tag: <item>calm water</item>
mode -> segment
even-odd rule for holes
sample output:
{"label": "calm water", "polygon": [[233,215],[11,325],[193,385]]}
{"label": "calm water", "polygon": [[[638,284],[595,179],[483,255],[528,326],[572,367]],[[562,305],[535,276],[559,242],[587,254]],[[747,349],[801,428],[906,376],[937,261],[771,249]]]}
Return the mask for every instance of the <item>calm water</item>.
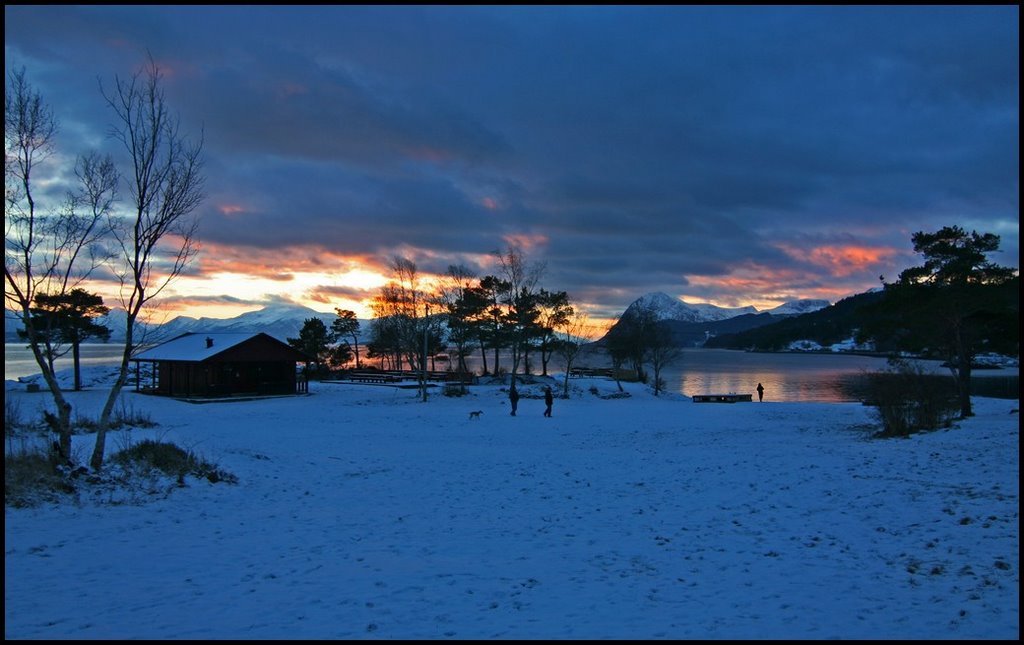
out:
{"label": "calm water", "polygon": [[[662,374],[667,390],[685,395],[742,393],[753,395],[756,402],[756,384],[761,383],[765,390],[764,401],[801,402],[839,402],[860,401],[860,382],[866,372],[884,371],[888,366],[886,358],[841,354],[761,353],[715,349],[685,349],[678,360]],[[976,370],[972,382],[973,391],[986,396],[1016,397],[1018,390],[1018,368],[996,370]],[[583,356],[575,362],[576,367],[611,367],[605,356]],[[926,372],[947,376],[951,373],[937,361],[916,361]],[[561,371],[563,365],[553,360],[549,365],[549,371]],[[533,372],[539,372],[539,362],[535,361]]]}
{"label": "calm water", "polygon": [[[702,394],[727,394],[731,393],[752,394],[755,401],[758,382],[764,385],[764,401],[805,402],[840,402],[861,400],[855,395],[856,383],[865,373],[884,370],[888,365],[884,358],[849,355],[779,353],[750,353],[741,351],[713,349],[688,349],[662,374],[667,390],[690,396]],[[935,361],[920,361],[928,371],[949,373]]]}
{"label": "calm water", "polygon": [[[725,350],[696,349],[686,350],[678,366],[668,371],[665,377],[666,386],[684,395],[732,393],[754,393],[758,383],[763,384],[766,401],[836,402],[861,400],[857,393],[857,383],[865,373],[883,371],[888,365],[884,358],[849,355],[801,354],[770,354],[741,352]],[[935,361],[921,361],[928,371],[949,373]]]}
{"label": "calm water", "polygon": [[[7,343],[5,347],[5,380],[15,380],[20,377],[29,376],[40,372],[32,353],[22,344],[13,344]],[[98,344],[82,344],[80,348],[80,363],[83,368],[101,365],[116,365],[120,359],[125,346],[112,343],[108,344],[96,343]],[[55,370],[60,370],[73,368],[73,361],[70,350],[67,355],[55,361]]]}
{"label": "calm water", "polygon": [[[700,394],[745,393],[756,395],[755,388],[760,381],[765,387],[765,401],[804,402],[839,402],[859,400],[855,393],[856,382],[865,372],[885,370],[887,364],[884,358],[850,355],[750,353],[739,351],[711,349],[686,349],[679,360],[663,374],[667,389],[688,396]],[[38,373],[38,369],[29,351],[19,344],[5,344],[5,379],[13,379]],[[81,353],[83,366],[114,365],[119,360],[122,348],[115,344],[84,344]],[[980,379],[991,380],[995,377],[1017,377],[1019,371],[1015,368],[974,372]],[[605,367],[609,365],[603,356],[579,358],[576,366]],[[935,361],[920,361],[927,370],[940,374],[950,374]],[[73,367],[70,355],[57,360],[57,370]],[[562,371],[562,364],[552,359],[548,371]],[[470,369],[479,369],[479,355],[474,355],[470,361]],[[532,360],[534,373],[539,373],[539,361]],[[502,367],[509,367],[511,362],[503,358]],[[444,369],[444,364],[438,363],[436,369]]]}

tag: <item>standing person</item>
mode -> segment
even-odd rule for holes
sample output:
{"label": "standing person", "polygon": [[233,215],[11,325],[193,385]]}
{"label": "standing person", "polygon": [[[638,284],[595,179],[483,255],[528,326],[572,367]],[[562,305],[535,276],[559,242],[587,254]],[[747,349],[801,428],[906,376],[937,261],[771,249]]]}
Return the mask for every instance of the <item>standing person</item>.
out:
{"label": "standing person", "polygon": [[759,382],[756,389],[758,394],[759,400],[759,402],[763,402],[763,399],[764,389],[763,385]]}
{"label": "standing person", "polygon": [[553,394],[551,389],[549,386],[545,388],[545,394],[544,396],[546,407],[544,414],[545,417],[552,417]]}
{"label": "standing person", "polygon": [[516,416],[517,407],[519,398],[519,395],[515,387],[515,384],[513,383],[510,390],[509,394],[509,398],[511,405],[511,416]]}

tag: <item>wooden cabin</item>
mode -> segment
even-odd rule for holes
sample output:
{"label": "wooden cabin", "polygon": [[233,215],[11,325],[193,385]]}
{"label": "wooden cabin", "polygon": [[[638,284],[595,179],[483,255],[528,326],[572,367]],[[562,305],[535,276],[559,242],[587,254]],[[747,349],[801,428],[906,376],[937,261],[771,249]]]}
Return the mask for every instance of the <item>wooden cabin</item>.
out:
{"label": "wooden cabin", "polygon": [[[131,359],[136,365],[136,391],[178,397],[220,397],[293,394],[306,392],[308,385],[303,376],[297,374],[296,364],[311,361],[310,357],[287,344],[265,333],[187,333],[142,352]],[[142,363],[149,363],[152,369],[143,375]]]}

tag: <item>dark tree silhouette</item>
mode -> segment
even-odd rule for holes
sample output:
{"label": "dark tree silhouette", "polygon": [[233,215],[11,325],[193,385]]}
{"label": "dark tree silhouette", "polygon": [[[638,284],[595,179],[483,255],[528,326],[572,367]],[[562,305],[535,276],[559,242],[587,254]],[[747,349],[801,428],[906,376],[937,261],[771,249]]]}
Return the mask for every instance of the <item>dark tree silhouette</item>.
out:
{"label": "dark tree silhouette", "polygon": [[[331,331],[336,340],[340,341],[343,338],[351,338],[352,342],[348,350],[348,354],[354,354],[357,370],[361,367],[360,363],[358,335],[360,330],[360,323],[354,311],[335,308],[337,318],[332,322]],[[334,358],[336,362],[344,363],[351,359],[351,355],[341,360],[345,354],[340,345],[336,352],[340,351],[340,354],[336,354]]]}
{"label": "dark tree silhouette", "polygon": [[331,358],[331,349],[332,337],[323,321],[316,317],[305,319],[298,338],[287,338],[288,344],[297,350],[306,354],[316,366],[315,372],[319,373],[321,369]]}
{"label": "dark tree silhouette", "polygon": [[905,329],[905,335],[916,344],[941,352],[948,362],[956,379],[961,417],[973,416],[970,398],[970,383],[973,361],[989,339],[1017,328],[1019,309],[1019,279],[1016,269],[1000,266],[990,261],[987,256],[999,249],[1000,237],[990,233],[967,232],[958,226],[950,226],[933,233],[918,232],[911,236],[915,251],[924,257],[924,264],[903,270],[895,283],[885,285],[886,297],[881,306],[898,315]]}
{"label": "dark tree silhouette", "polygon": [[[68,292],[50,295],[46,294],[35,294],[35,306],[32,310],[33,324],[45,343],[47,356],[51,361],[52,371],[52,359],[64,353],[59,350],[61,345],[70,345],[72,353],[74,369],[74,391],[81,391],[80,344],[92,338],[108,341],[112,332],[106,326],[96,323],[95,319],[109,314],[109,308],[103,305],[103,298],[78,287]],[[28,333],[24,330],[18,329],[19,336],[27,337]]]}

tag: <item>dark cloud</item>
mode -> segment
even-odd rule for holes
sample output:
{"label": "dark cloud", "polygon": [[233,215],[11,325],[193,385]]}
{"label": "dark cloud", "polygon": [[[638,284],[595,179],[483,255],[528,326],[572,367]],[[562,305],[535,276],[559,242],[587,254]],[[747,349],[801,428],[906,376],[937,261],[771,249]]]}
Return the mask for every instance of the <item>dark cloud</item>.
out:
{"label": "dark cloud", "polygon": [[[957,223],[1003,235],[1002,264],[1019,265],[1019,9],[1014,6],[637,7],[619,6],[369,7],[5,6],[5,60],[24,65],[60,115],[71,146],[102,141],[108,119],[97,84],[134,73],[150,53],[166,69],[167,95],[188,130],[204,134],[210,197],[202,208],[202,238],[213,244],[268,250],[284,246],[386,259],[401,249],[418,249],[420,270],[438,271],[502,247],[509,235],[539,239],[530,252],[547,262],[550,284],[605,310],[620,309],[647,290],[717,300],[870,288],[912,261],[910,234]],[[839,248],[889,249],[851,275],[822,260]],[[780,280],[771,288],[748,279],[750,273]]]}

